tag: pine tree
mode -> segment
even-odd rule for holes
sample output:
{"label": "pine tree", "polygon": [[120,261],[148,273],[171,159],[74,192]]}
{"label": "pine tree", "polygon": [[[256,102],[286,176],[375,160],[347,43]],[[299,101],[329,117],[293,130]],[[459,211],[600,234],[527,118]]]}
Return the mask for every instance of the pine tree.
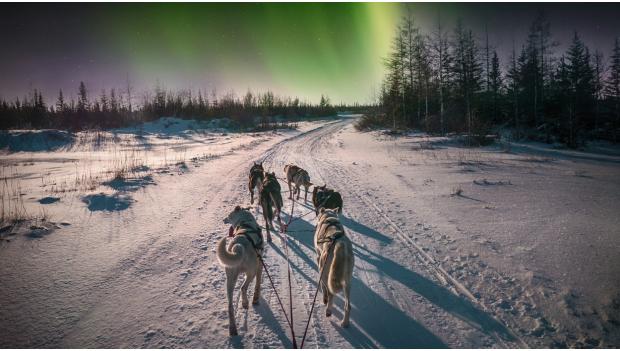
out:
{"label": "pine tree", "polygon": [[[402,43],[398,42],[397,46],[403,45],[396,50],[401,57],[398,58],[403,60],[401,69],[403,76],[403,113],[403,117],[407,116],[409,125],[413,125],[413,122],[410,117],[413,110],[413,97],[415,92],[416,82],[417,63],[416,58],[418,54],[418,43],[416,40],[419,34],[419,29],[414,26],[414,19],[410,14],[408,17],[404,18],[401,30],[401,37]],[[419,94],[416,94],[418,98],[417,106],[419,112]],[[408,104],[411,108],[407,109]],[[409,116],[406,115],[409,111]]]}
{"label": "pine tree", "polygon": [[129,74],[127,74],[126,81],[126,92],[125,90],[127,97],[127,110],[131,115],[133,111],[133,97],[132,95],[133,89],[129,76]]}
{"label": "pine tree", "polygon": [[459,19],[454,35],[455,39],[453,55],[455,59],[455,63],[453,67],[454,74],[456,81],[456,92],[463,103],[466,119],[466,124],[468,132],[471,136],[474,119],[474,114],[476,93],[480,90],[482,69],[479,59],[479,50],[471,30],[466,30]]}
{"label": "pine tree", "polygon": [[[606,81],[605,92],[606,97],[610,100],[614,116],[614,129],[617,130],[620,126],[620,42],[619,38],[615,38],[613,51],[610,60],[610,71]],[[617,135],[614,136],[617,140]]]}
{"label": "pine tree", "polygon": [[418,118],[421,122],[422,97],[423,95],[424,117],[423,119],[425,130],[428,131],[430,126],[429,115],[429,94],[431,74],[431,68],[430,55],[426,41],[425,36],[419,34],[415,37],[416,47],[416,67],[418,79]]}
{"label": "pine tree", "polygon": [[103,111],[106,115],[108,113],[110,108],[109,103],[108,97],[107,97],[105,89],[103,89],[100,96],[101,107],[102,113]]}
{"label": "pine tree", "polygon": [[56,104],[56,112],[59,113],[63,113],[67,107],[66,104],[62,90],[59,90],[59,93],[58,98]]}
{"label": "pine tree", "polygon": [[510,59],[511,63],[507,71],[506,76],[508,80],[508,85],[509,95],[512,103],[513,117],[513,125],[518,134],[520,128],[519,117],[519,107],[520,85],[520,81],[521,73],[517,61],[515,46],[514,47],[514,40]]}
{"label": "pine tree", "polygon": [[83,81],[81,81],[79,86],[78,97],[78,103],[77,108],[79,113],[85,113],[89,108],[89,103],[87,95],[87,90],[85,85]]}
{"label": "pine tree", "polygon": [[446,131],[445,120],[445,105],[450,77],[452,59],[449,53],[449,43],[447,34],[443,31],[441,23],[441,18],[439,17],[437,22],[437,26],[436,30],[433,34],[433,45],[431,46],[434,65],[435,78],[437,82],[439,95],[439,113],[441,134],[444,135]]}
{"label": "pine tree", "polygon": [[571,103],[571,113],[569,115],[569,126],[568,145],[572,147],[576,147],[578,142],[577,137],[577,130],[583,126],[589,127],[589,119],[592,114],[592,106],[594,91],[594,73],[590,63],[590,55],[588,49],[575,31],[573,39],[567,53],[567,61],[568,76],[570,84]]}
{"label": "pine tree", "polygon": [[489,74],[489,91],[491,96],[492,118],[496,121],[498,121],[498,116],[499,110],[498,106],[502,88],[503,83],[501,73],[499,59],[495,50],[493,56],[491,60],[491,66]]}
{"label": "pine tree", "polygon": [[528,53],[527,75],[531,81],[526,88],[531,90],[526,92],[528,99],[532,104],[532,112],[531,110],[533,124],[537,127],[541,123],[545,123],[545,106],[547,97],[545,92],[548,87],[549,81],[551,74],[553,48],[558,45],[552,38],[549,22],[544,11],[540,11],[535,19],[530,26],[526,46]]}
{"label": "pine tree", "polygon": [[397,126],[397,119],[405,121],[405,91],[406,87],[405,78],[406,61],[407,55],[405,40],[401,26],[397,30],[397,34],[394,39],[392,45],[392,51],[384,63],[386,67],[387,71],[385,86],[385,92],[383,100],[383,105],[387,108],[388,114],[392,116],[392,126],[395,130]]}
{"label": "pine tree", "polygon": [[603,98],[603,93],[604,85],[603,76],[605,72],[604,62],[603,59],[603,55],[600,51],[596,50],[593,57],[593,72],[594,103],[594,117],[593,126],[595,130],[598,129],[600,116],[600,103]]}

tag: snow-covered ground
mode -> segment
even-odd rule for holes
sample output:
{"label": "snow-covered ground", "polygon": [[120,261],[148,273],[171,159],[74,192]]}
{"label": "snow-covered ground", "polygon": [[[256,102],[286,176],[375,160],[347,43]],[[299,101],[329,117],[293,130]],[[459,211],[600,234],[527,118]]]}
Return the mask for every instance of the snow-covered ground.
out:
{"label": "snow-covered ground", "polygon": [[[228,338],[224,273],[215,256],[215,243],[228,232],[221,219],[236,205],[248,205],[247,172],[253,161],[264,160],[266,167],[282,177],[284,164],[295,163],[308,170],[313,182],[338,189],[345,199],[342,220],[353,243],[356,257],[352,293],[351,327],[344,329],[337,324],[342,315],[342,301],[338,299],[334,316],[326,317],[320,300],[311,321],[306,348],[395,347],[499,347],[620,346],[620,245],[618,207],[620,196],[620,155],[613,150],[604,154],[559,150],[536,144],[514,144],[506,147],[462,148],[448,139],[355,132],[352,118],[300,123],[298,130],[257,133],[227,133],[218,126],[184,126],[181,121],[165,120],[138,130],[72,136],[70,141],[42,145],[36,137],[29,148],[16,144],[12,147],[26,151],[5,153],[0,159],[7,185],[18,186],[26,212],[48,218],[0,233],[0,347],[167,347],[238,348],[291,347],[291,335],[265,275],[261,303],[246,310],[237,303],[236,318],[240,336]],[[287,306],[285,252],[291,259],[295,330],[299,338],[306,321],[318,275],[312,241],[314,222],[313,213],[290,224],[288,241],[279,236],[268,246],[265,260]],[[294,217],[308,212],[311,203],[296,203]],[[291,202],[285,196],[285,220],[290,214]]]}

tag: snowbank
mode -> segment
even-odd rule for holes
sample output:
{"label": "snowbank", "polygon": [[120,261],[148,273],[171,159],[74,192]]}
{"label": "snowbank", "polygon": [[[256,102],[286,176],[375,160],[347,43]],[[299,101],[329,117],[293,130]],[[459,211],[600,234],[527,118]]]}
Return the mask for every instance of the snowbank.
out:
{"label": "snowbank", "polygon": [[174,135],[201,132],[228,132],[238,129],[238,124],[227,118],[218,118],[205,121],[190,119],[182,119],[174,117],[163,117],[154,121],[143,123],[137,126],[113,130],[113,132],[122,133],[136,133],[159,134],[167,134]]}
{"label": "snowbank", "polygon": [[66,131],[56,130],[13,130],[9,131],[0,131],[0,149],[5,149],[11,152],[24,151],[29,151],[33,152],[38,151],[46,151],[55,150],[72,144],[75,139],[75,135]]}

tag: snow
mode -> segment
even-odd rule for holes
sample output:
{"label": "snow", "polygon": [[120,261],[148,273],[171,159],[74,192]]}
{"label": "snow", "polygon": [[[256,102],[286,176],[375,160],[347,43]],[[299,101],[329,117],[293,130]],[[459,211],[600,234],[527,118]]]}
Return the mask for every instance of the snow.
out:
{"label": "snow", "polygon": [[[237,302],[236,319],[240,336],[228,338],[224,273],[215,256],[215,244],[228,233],[222,217],[237,205],[250,206],[246,175],[253,161],[263,160],[266,168],[282,178],[285,163],[295,163],[309,171],[312,182],[334,188],[343,195],[344,211],[341,219],[352,242],[356,256],[352,292],[351,327],[341,329],[342,301],[338,296],[333,317],[326,317],[320,297],[310,324],[306,348],[530,347],[585,346],[613,347],[620,344],[620,304],[618,212],[620,152],[609,144],[583,151],[555,149],[542,144],[526,143],[466,149],[450,138],[435,138],[420,134],[396,136],[377,132],[355,132],[352,118],[299,123],[299,130],[255,133],[230,133],[225,121],[206,126],[202,122],[164,119],[136,128],[100,134],[77,133],[71,143],[54,148],[5,152],[0,162],[24,194],[24,206],[29,214],[45,213],[47,219],[0,230],[0,322],[2,347],[133,347],[252,348],[291,347],[291,336],[265,274],[260,305],[245,310]],[[313,244],[314,212],[291,223],[288,238],[276,233],[264,259],[286,306],[288,306],[286,252],[291,261],[295,330],[299,339],[305,326],[318,275]],[[295,203],[294,218],[311,211],[311,203]],[[291,206],[282,181],[285,202],[283,221],[289,220]]]}

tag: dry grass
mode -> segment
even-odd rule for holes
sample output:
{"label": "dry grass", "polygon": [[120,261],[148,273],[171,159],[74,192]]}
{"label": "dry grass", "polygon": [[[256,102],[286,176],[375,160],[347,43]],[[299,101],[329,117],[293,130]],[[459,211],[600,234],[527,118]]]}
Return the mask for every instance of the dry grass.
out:
{"label": "dry grass", "polygon": [[8,166],[1,166],[0,171],[0,223],[2,226],[19,222],[30,218],[24,204],[22,187],[19,179],[19,175],[16,169]]}

